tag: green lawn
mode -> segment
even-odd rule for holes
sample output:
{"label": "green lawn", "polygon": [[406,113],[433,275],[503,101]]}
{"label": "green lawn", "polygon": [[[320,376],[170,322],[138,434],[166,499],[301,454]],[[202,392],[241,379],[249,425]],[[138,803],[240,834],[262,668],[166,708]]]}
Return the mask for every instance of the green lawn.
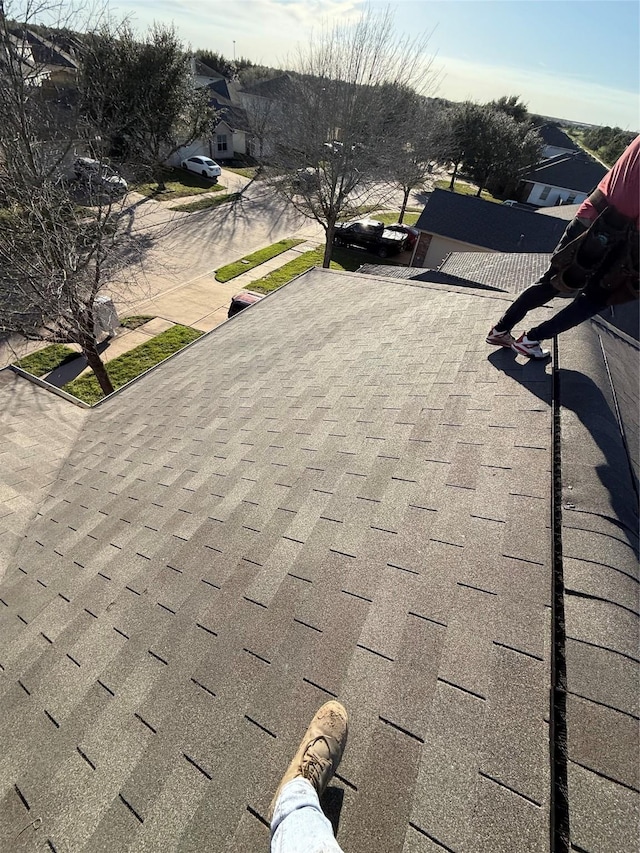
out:
{"label": "green lawn", "polygon": [[[375,219],[382,222],[387,225],[398,223],[399,210],[398,212],[386,212],[375,215]],[[420,215],[420,211],[406,211],[403,220],[403,224],[410,226],[414,225]]]}
{"label": "green lawn", "polygon": [[[250,284],[250,289],[262,293],[268,293],[277,289],[312,267],[321,265],[324,253],[323,246],[305,253],[262,278]],[[394,261],[390,259],[382,259],[369,253],[334,247],[330,268],[335,270],[355,271],[365,263],[394,265]]]}
{"label": "green lawn", "polygon": [[215,277],[217,281],[224,283],[247,271],[252,269],[261,264],[304,242],[304,239],[298,239],[289,238],[280,241],[246,256],[239,260],[226,265],[216,270]]}
{"label": "green lawn", "polygon": [[241,197],[241,193],[231,193],[218,196],[210,196],[188,203],[172,206],[170,210],[184,212],[194,212],[218,206],[225,203],[235,201]]}
{"label": "green lawn", "polygon": [[[106,368],[115,390],[128,382],[201,336],[203,332],[186,326],[176,325],[141,345],[108,362]],[[94,375],[90,372],[66,384],[62,390],[89,404],[94,404],[104,396]]]}
{"label": "green lawn", "polygon": [[221,163],[220,165],[226,170],[240,175],[245,177],[249,179],[257,179],[260,173],[258,167],[228,167]]}
{"label": "green lawn", "polygon": [[16,365],[34,376],[39,377],[46,375],[64,363],[79,356],[78,352],[63,344],[52,344],[25,357],[15,362]]}
{"label": "green lawn", "polygon": [[[478,187],[464,182],[460,179],[456,179],[455,186],[455,192],[458,194],[476,196]],[[482,199],[500,204],[503,203],[501,199],[496,198],[486,190],[482,190],[481,197]],[[449,190],[450,180],[439,180],[435,182],[435,188],[446,190]]]}
{"label": "green lawn", "polygon": [[158,192],[156,182],[151,181],[132,186],[131,190],[159,201],[166,201],[187,196],[198,195],[204,193],[224,191],[225,187],[190,171],[177,169],[164,169],[165,183],[165,191]]}
{"label": "green lawn", "polygon": [[127,329],[132,330],[136,329],[143,325],[149,321],[155,319],[155,315],[132,315],[132,316],[121,318],[120,323],[121,326]]}

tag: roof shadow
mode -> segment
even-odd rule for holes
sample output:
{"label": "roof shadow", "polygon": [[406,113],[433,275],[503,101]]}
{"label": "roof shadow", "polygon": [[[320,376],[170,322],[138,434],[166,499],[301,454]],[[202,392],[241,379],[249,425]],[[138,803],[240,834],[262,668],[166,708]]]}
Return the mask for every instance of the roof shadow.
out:
{"label": "roof shadow", "polygon": [[[615,520],[637,537],[638,517],[634,511],[638,496],[638,482],[619,425],[617,417],[599,386],[588,376],[579,371],[560,367],[558,373],[560,402],[563,407],[573,412],[588,431],[605,459],[604,463],[595,466],[598,478],[609,494],[611,507]],[[527,367],[538,368],[538,376],[549,362],[530,362],[524,365],[518,363],[514,352],[504,349],[489,354],[488,360],[499,370],[511,376],[547,403],[552,404],[552,383],[535,381],[535,372],[527,373]],[[620,442],[612,440],[612,425],[620,432]],[[635,501],[629,499],[631,490],[635,491]]]}

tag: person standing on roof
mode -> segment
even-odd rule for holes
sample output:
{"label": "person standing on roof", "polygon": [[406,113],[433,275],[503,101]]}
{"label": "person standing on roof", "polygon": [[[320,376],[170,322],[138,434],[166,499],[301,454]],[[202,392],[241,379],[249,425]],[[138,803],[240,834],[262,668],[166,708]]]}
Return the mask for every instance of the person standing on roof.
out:
{"label": "person standing on roof", "polygon": [[[639,240],[638,227],[640,201],[640,135],[627,148],[591,194],[581,205],[553,253],[549,268],[538,281],[522,292],[491,330],[486,339],[487,343],[513,349],[517,353],[536,359],[547,358],[550,354],[540,343],[582,323],[610,305],[620,304],[638,299]],[[528,312],[547,303],[556,296],[574,297],[572,302],[552,318],[525,332],[516,340],[511,333],[514,326],[522,321]]]}

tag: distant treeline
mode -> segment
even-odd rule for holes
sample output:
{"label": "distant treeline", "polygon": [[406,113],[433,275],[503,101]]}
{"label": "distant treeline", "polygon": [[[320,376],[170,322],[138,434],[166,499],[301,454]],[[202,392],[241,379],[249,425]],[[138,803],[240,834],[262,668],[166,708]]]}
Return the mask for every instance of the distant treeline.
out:
{"label": "distant treeline", "polygon": [[585,146],[593,151],[608,165],[612,165],[635,138],[637,133],[625,131],[618,127],[605,126],[582,131],[582,141]]}

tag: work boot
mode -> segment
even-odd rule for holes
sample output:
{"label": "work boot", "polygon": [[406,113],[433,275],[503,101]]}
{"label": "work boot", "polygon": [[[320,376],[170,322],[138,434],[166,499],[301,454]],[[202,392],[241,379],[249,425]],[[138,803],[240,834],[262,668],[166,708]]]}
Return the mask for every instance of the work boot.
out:
{"label": "work boot", "polygon": [[339,764],[346,744],[348,728],[348,715],[343,705],[333,700],[324,704],[315,714],[301,742],[297,752],[282,778],[269,808],[269,817],[272,817],[279,796],[284,786],[289,782],[298,777],[304,778],[312,784],[320,799]]}

